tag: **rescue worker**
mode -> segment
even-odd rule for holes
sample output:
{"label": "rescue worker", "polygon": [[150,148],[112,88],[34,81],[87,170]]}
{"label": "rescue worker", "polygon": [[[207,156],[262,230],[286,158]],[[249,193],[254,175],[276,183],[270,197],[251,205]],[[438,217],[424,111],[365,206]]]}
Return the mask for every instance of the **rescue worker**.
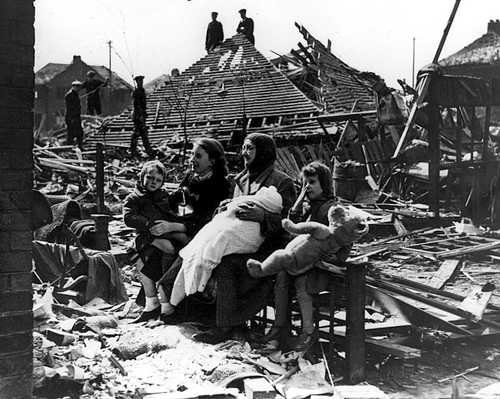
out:
{"label": "rescue worker", "polygon": [[221,22],[217,21],[218,12],[211,12],[212,21],[208,25],[206,35],[206,40],[205,47],[208,54],[215,49],[215,48],[223,42],[224,38],[223,29]]}
{"label": "rescue worker", "polygon": [[81,108],[80,99],[78,94],[82,86],[82,82],[76,80],[72,82],[72,86],[65,96],[65,120],[67,128],[67,144],[73,145],[75,140],[79,148],[83,150],[83,130],[81,124]]}
{"label": "rescue worker", "polygon": [[255,44],[254,31],[254,24],[253,19],[247,17],[246,14],[246,9],[242,9],[238,11],[240,12],[241,20],[238,25],[237,29],[237,33],[241,33],[245,35],[248,41],[253,45]]}
{"label": "rescue worker", "polygon": [[137,147],[139,137],[141,137],[145,151],[151,157],[156,156],[156,151],[153,150],[149,142],[148,133],[148,129],[146,125],[147,112],[146,99],[146,94],[143,85],[144,76],[139,75],[134,77],[137,86],[132,93],[133,101],[133,110],[132,117],[134,125],[134,131],[131,138],[130,153],[134,156],[138,156]]}
{"label": "rescue worker", "polygon": [[87,115],[101,115],[101,105],[99,91],[100,88],[106,86],[108,82],[108,78],[104,82],[97,78],[96,79],[96,74],[93,70],[87,71],[87,80],[83,83],[82,87],[86,90],[87,100]]}

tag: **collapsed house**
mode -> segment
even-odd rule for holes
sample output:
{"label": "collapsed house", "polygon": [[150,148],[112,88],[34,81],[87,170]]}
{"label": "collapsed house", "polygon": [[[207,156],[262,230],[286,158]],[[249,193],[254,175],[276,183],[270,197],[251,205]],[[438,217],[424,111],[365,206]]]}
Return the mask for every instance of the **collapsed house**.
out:
{"label": "collapsed house", "polygon": [[[357,135],[359,129],[361,138],[369,121],[373,121],[376,111],[376,101],[367,81],[362,81],[358,72],[341,61],[303,28],[298,26],[309,44],[309,49],[303,48],[308,54],[307,74],[316,76],[319,85],[314,95],[296,82],[288,72],[277,68],[249,43],[244,36],[238,34],[228,39],[213,52],[205,56],[178,76],[170,77],[148,96],[148,124],[150,141],[158,145],[161,141],[172,147],[182,147],[184,142],[189,142],[201,136],[208,136],[216,138],[225,144],[227,149],[237,148],[246,134],[259,132],[271,134],[278,142],[278,166],[291,176],[297,177],[301,167],[312,160],[320,160],[331,166],[331,161],[336,149],[334,143],[340,135]],[[98,142],[104,142],[108,145],[127,146],[133,127],[130,111],[126,111],[103,126],[102,130],[88,138],[87,142],[92,145]],[[357,154],[361,155],[361,148],[357,148]],[[335,111],[334,117],[328,114]]]}

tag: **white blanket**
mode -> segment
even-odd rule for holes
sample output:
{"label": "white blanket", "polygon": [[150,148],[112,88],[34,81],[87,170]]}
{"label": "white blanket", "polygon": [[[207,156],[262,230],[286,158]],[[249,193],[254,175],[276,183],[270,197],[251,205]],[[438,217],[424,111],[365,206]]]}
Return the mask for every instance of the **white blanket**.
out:
{"label": "white blanket", "polygon": [[179,253],[183,260],[182,266],[175,280],[170,300],[171,305],[177,306],[184,297],[204,290],[213,270],[220,262],[223,257],[230,254],[252,253],[257,251],[264,239],[260,231],[260,224],[256,222],[239,220],[234,213],[238,205],[242,203],[251,203],[273,213],[280,213],[282,208],[282,199],[275,187],[263,187],[255,195],[238,197],[232,200],[225,211],[218,214],[196,234],[189,244],[182,249]]}

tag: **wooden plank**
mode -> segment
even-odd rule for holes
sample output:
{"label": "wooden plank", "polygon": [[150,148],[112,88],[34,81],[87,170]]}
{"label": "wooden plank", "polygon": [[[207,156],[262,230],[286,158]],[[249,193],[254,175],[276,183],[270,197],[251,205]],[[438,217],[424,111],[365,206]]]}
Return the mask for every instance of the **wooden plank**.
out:
{"label": "wooden plank", "polygon": [[[421,351],[418,349],[398,344],[390,343],[375,339],[366,337],[364,342],[368,350],[374,351],[380,353],[389,354],[402,359],[415,359],[421,357]],[[335,329],[334,332],[335,339],[341,342],[345,342],[346,338],[346,333],[338,329]],[[323,332],[320,331],[320,337],[327,339]]]}
{"label": "wooden plank", "polygon": [[290,163],[292,166],[293,164],[293,168],[298,176],[300,173],[301,168],[299,166],[296,160],[290,152],[288,148],[282,148],[283,152],[282,153]]}
{"label": "wooden plank", "polygon": [[309,163],[308,162],[301,150],[298,146],[290,146],[289,148],[290,152],[295,159],[299,161],[300,161],[300,168],[301,168]]}
{"label": "wooden plank", "polygon": [[441,289],[451,277],[462,263],[462,258],[458,259],[448,259],[442,262],[438,270],[432,277],[428,284],[431,287],[437,289]]}
{"label": "wooden plank", "polygon": [[347,313],[346,318],[347,324],[346,337],[347,335],[346,352],[346,361],[347,365],[346,372],[346,379],[349,384],[356,384],[365,380],[365,335],[364,324],[365,302],[365,267],[361,264],[348,264],[346,272],[347,288],[346,286],[347,298]]}
{"label": "wooden plank", "polygon": [[385,309],[392,314],[398,315],[415,326],[423,326],[458,333],[464,335],[472,335],[469,331],[457,326],[454,324],[416,306],[405,298],[400,295],[397,296],[383,288],[378,286],[378,282],[374,282],[367,284],[367,289],[379,303]]}
{"label": "wooden plank", "polygon": [[288,174],[290,174],[294,175],[295,171],[286,157],[283,153],[283,149],[282,148],[278,148],[277,154],[278,162],[282,167],[284,171]]}
{"label": "wooden plank", "polygon": [[493,294],[494,284],[487,284],[484,286],[475,286],[467,296],[458,306],[458,308],[474,315],[480,321],[483,317],[484,312]]}
{"label": "wooden plank", "polygon": [[398,295],[413,299],[449,313],[463,318],[471,322],[478,323],[484,326],[500,329],[500,322],[495,322],[497,321],[487,319],[477,320],[473,314],[446,303],[426,296],[420,293],[414,292],[405,288],[400,287],[396,285],[376,280],[372,278],[368,278],[370,283],[377,287],[382,288]]}

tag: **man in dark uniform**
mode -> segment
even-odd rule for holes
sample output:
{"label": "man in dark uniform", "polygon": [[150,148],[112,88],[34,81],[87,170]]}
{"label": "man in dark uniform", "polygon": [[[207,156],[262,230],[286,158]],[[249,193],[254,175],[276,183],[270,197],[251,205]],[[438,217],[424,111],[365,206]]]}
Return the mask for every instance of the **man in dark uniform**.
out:
{"label": "man in dark uniform", "polygon": [[97,74],[92,70],[87,72],[87,80],[83,83],[82,87],[86,90],[87,100],[87,111],[88,115],[101,115],[101,105],[100,100],[99,89],[107,84],[108,80],[104,81],[104,82],[94,76]]}
{"label": "man in dark uniform", "polygon": [[80,115],[81,111],[80,99],[78,93],[82,86],[81,81],[73,81],[71,89],[65,94],[65,120],[67,128],[67,144],[73,145],[75,138],[79,148],[83,150],[83,130],[81,124],[81,119]]}
{"label": "man in dark uniform", "polygon": [[218,12],[211,12],[212,21],[208,25],[206,35],[206,50],[208,54],[216,47],[222,43],[224,39],[223,29],[222,24],[217,20]]}
{"label": "man in dark uniform", "polygon": [[253,32],[254,32],[254,24],[253,19],[246,17],[246,9],[242,9],[238,11],[240,12],[241,20],[237,28],[237,33],[241,33],[245,35],[249,42],[253,45],[255,44],[255,40]]}
{"label": "man in dark uniform", "polygon": [[148,133],[146,123],[147,114],[146,97],[145,91],[143,85],[144,76],[137,76],[133,78],[136,82],[137,86],[134,90],[132,95],[133,99],[133,110],[132,117],[134,125],[134,131],[131,138],[130,153],[135,156],[138,156],[137,147],[139,137],[141,137],[146,153],[152,157],[157,153],[152,148],[149,142]]}

